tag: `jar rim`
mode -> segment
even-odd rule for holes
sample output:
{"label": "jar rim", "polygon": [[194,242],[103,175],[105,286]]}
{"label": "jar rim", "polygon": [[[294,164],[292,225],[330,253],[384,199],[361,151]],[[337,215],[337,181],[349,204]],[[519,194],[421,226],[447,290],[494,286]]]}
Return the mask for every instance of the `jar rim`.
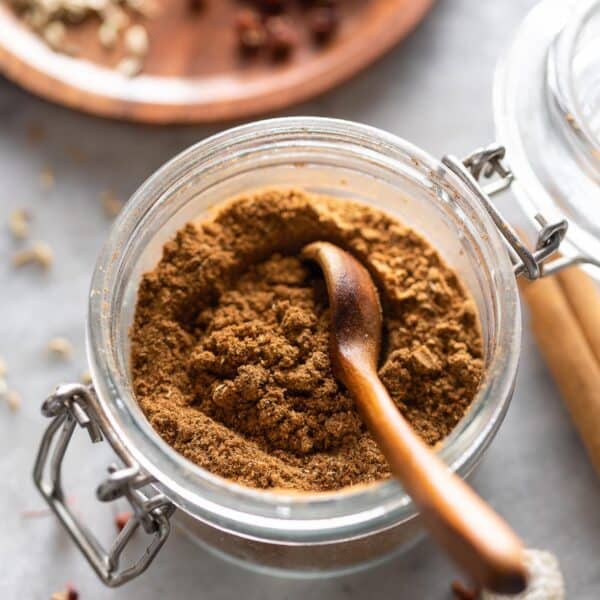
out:
{"label": "jar rim", "polygon": [[[255,122],[230,129],[206,139],[187,149],[160,168],[134,193],[113,225],[95,266],[89,299],[87,326],[87,353],[98,402],[117,438],[143,469],[158,480],[157,487],[178,506],[193,516],[214,526],[252,538],[284,540],[289,543],[324,543],[333,539],[347,539],[387,528],[416,516],[416,508],[397,482],[391,480],[329,493],[305,494],[257,490],[230,482],[190,462],[163,441],[142,414],[132,394],[120,377],[110,348],[115,342],[110,309],[111,293],[123,270],[123,258],[127,244],[141,232],[141,224],[147,212],[179,182],[202,168],[218,168],[223,156],[246,143],[283,136],[300,140],[320,135],[353,144],[372,159],[375,155],[393,165],[398,156],[410,157],[436,185],[444,187],[455,198],[461,198],[468,207],[467,217],[476,220],[482,234],[479,243],[487,245],[496,264],[486,266],[492,269],[499,299],[497,350],[491,358],[485,380],[473,403],[473,407],[441,445],[439,455],[451,469],[464,476],[473,468],[498,428],[508,407],[515,379],[520,345],[520,307],[512,265],[501,236],[485,210],[456,176],[439,161],[403,139],[366,125],[335,119],[308,117],[289,117]],[[477,411],[492,406],[492,410],[484,423],[476,423]],[[469,429],[471,442],[459,451],[461,437]]]}

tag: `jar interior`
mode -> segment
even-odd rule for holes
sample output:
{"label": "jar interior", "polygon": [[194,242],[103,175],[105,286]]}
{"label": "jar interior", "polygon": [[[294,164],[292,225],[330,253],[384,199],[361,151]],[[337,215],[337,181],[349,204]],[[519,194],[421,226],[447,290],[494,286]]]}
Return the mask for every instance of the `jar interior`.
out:
{"label": "jar interior", "polygon": [[[308,191],[361,201],[386,211],[422,234],[458,273],[471,294],[479,312],[484,343],[485,379],[471,408],[440,448],[440,457],[463,475],[473,467],[496,431],[507,407],[515,376],[520,330],[518,301],[511,264],[502,241],[484,210],[470,199],[461,185],[441,164],[401,140],[366,127],[320,119],[284,119],[243,127],[197,145],[167,164],[134,195],[119,218],[97,266],[91,293],[88,352],[99,397],[120,437],[124,437],[138,461],[161,482],[164,492],[186,511],[228,529],[234,526],[248,534],[270,530],[280,537],[322,539],[336,529],[336,535],[356,534],[363,528],[384,527],[415,515],[413,504],[395,481],[331,493],[305,496],[251,490],[218,478],[187,461],[160,439],[147,422],[131,391],[129,330],[132,323],[140,278],[160,260],[162,247],[185,223],[205,217],[215,205],[242,192],[268,186],[300,187]],[[295,519],[298,527],[289,527]]]}

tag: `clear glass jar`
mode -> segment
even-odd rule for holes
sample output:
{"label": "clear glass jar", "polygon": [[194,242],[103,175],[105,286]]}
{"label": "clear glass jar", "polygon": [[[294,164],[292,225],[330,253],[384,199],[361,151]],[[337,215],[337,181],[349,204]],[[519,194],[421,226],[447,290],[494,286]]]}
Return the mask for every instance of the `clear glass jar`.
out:
{"label": "clear glass jar", "polygon": [[[531,219],[539,212],[553,219],[567,218],[569,222],[569,237],[561,247],[563,255],[573,260],[600,266],[600,77],[600,0],[541,0],[527,16],[518,29],[510,46],[497,67],[494,86],[494,111],[498,140],[506,149],[517,181],[513,189],[524,211]],[[591,274],[600,278],[600,269],[592,269]]]}
{"label": "clear glass jar", "polygon": [[160,259],[162,246],[185,222],[203,216],[213,204],[245,190],[270,185],[300,186],[308,190],[361,200],[391,213],[426,236],[456,270],[470,290],[479,310],[483,330],[486,377],[470,410],[438,450],[441,458],[464,478],[477,464],[501,423],[512,394],[520,348],[521,321],[516,282],[511,261],[499,231],[473,191],[443,164],[402,139],[369,127],[345,121],[311,118],[289,118],[259,122],[230,130],[195,145],[162,167],[133,195],[112,228],[94,271],[89,305],[87,350],[98,406],[112,437],[155,482],[155,486],[179,509],[175,516],[194,539],[216,552],[259,568],[300,576],[320,576],[369,565],[406,547],[421,534],[415,506],[395,480],[323,494],[277,493],[246,488],[217,477],[184,459],[154,432],[136,402],[130,382],[128,333],[133,317],[139,280]]}

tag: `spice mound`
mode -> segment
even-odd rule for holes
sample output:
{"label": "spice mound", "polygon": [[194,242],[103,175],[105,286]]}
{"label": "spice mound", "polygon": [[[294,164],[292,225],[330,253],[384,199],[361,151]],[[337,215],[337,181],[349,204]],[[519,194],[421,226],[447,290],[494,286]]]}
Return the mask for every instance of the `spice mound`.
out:
{"label": "spice mound", "polygon": [[150,423],[166,442],[191,461],[220,476],[251,487],[323,491],[376,481],[391,476],[385,460],[363,423],[350,395],[332,373],[328,351],[329,315],[326,288],[318,268],[299,259],[300,248],[311,241],[326,240],[345,248],[365,264],[379,287],[384,309],[384,344],[379,373],[395,403],[423,439],[432,445],[443,439],[461,419],[477,391],[483,372],[481,336],[476,308],[458,278],[422,237],[390,216],[370,206],[293,189],[266,189],[238,197],[216,208],[212,218],[187,224],[164,248],[160,264],[142,278],[131,336],[131,362],[135,394]]}

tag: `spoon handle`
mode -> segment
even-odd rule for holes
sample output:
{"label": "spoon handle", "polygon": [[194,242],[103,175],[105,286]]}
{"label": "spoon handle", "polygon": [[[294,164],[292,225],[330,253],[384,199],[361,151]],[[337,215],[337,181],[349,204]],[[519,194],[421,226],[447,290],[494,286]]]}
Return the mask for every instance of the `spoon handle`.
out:
{"label": "spoon handle", "polygon": [[526,587],[527,574],[524,564],[522,543],[506,523],[431,451],[402,416],[376,373],[370,370],[358,369],[344,360],[342,365],[348,385],[358,397],[357,402],[367,426],[376,439],[393,472],[417,505],[430,532],[449,554],[475,581],[490,590],[500,593],[518,593]]}

